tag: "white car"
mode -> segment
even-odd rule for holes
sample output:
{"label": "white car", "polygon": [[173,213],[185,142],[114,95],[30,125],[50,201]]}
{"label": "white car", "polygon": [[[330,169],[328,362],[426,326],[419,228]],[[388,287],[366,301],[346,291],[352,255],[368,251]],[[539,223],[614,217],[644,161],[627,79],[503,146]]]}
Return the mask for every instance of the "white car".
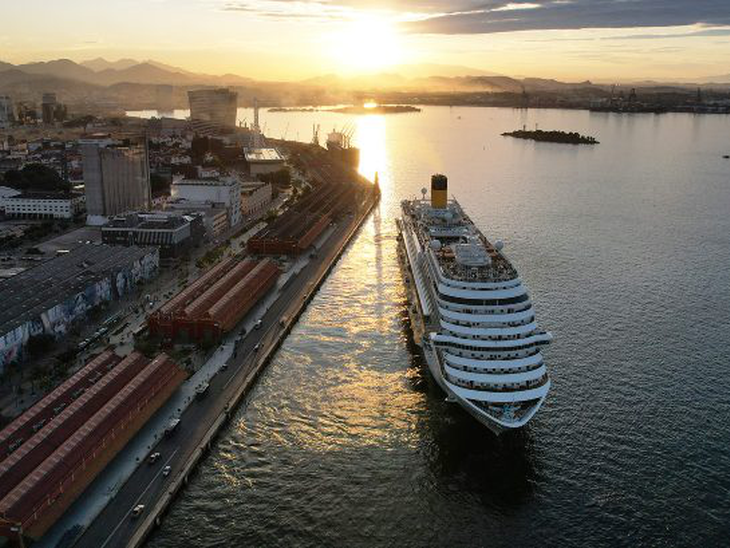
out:
{"label": "white car", "polygon": [[143,511],[146,505],[142,504],[137,504],[133,509],[130,515],[134,518],[138,517]]}
{"label": "white car", "polygon": [[155,452],[150,455],[148,461],[150,464],[154,464],[160,457],[162,455],[158,452]]}
{"label": "white car", "polygon": [[163,469],[162,473],[163,477],[167,477],[170,473],[171,471],[171,467],[170,465],[166,465]]}
{"label": "white car", "polygon": [[257,320],[254,326],[255,329],[261,329],[263,321],[260,319],[258,320]]}

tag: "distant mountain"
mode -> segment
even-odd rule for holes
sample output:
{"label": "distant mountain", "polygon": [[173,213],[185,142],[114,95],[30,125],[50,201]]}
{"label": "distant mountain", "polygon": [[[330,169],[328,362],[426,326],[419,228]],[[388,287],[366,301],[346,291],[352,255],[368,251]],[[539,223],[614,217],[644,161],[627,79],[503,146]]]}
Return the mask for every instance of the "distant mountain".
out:
{"label": "distant mountain", "polygon": [[464,66],[426,63],[414,64],[396,66],[393,70],[404,77],[417,79],[426,78],[433,76],[450,77],[481,76],[499,76],[498,73],[491,72]]}
{"label": "distant mountain", "polygon": [[99,86],[107,86],[123,83],[185,85],[245,85],[251,83],[252,79],[230,74],[222,76],[195,73],[154,61],[138,62],[132,59],[122,59],[112,62],[99,58],[79,63],[65,59],[16,65],[0,62],[0,71],[16,69],[28,74],[52,76],[83,82]]}
{"label": "distant mountain", "polygon": [[177,84],[190,83],[194,81],[201,82],[203,78],[166,70],[155,65],[146,62],[131,66],[122,70],[106,69],[95,74],[95,83],[103,85],[111,85],[124,82],[130,83],[151,84]]}
{"label": "distant mountain", "polygon": [[98,72],[109,69],[118,70],[124,70],[140,63],[139,61],[132,59],[121,59],[112,62],[100,57],[82,62],[79,64],[96,72]]}
{"label": "distant mountain", "polygon": [[16,68],[28,74],[38,74],[47,75],[93,83],[95,83],[95,72],[68,59],[60,59],[46,62],[37,62],[19,65]]}
{"label": "distant mountain", "polygon": [[730,84],[730,74],[724,74],[726,75],[713,76],[697,79],[697,83],[702,83],[709,84],[713,83]]}

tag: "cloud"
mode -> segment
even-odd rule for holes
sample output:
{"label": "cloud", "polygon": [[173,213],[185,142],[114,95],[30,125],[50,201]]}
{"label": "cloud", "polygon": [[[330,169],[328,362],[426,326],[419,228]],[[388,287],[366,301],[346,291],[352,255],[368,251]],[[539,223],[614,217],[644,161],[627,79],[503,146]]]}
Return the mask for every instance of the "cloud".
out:
{"label": "cloud", "polygon": [[[230,0],[220,6],[223,11],[244,13],[265,19],[324,22],[353,21],[364,15],[377,14],[398,22],[406,32],[433,34],[480,34],[536,30],[571,30],[589,28],[631,28],[700,25],[716,27],[730,25],[729,0],[452,0],[448,2],[440,0]],[[706,29],[680,35],[636,34],[625,38],[641,38],[693,36],[728,36],[730,31],[724,29]]]}
{"label": "cloud", "polygon": [[719,37],[730,36],[730,27],[725,28],[720,28],[704,29],[690,32],[674,33],[639,34],[626,35],[601,38],[604,40],[624,40],[647,39],[664,39],[681,38],[704,37]]}
{"label": "cloud", "polygon": [[[727,0],[533,0],[529,2],[487,2],[478,7],[473,5],[468,13],[462,7],[426,17],[421,20],[405,23],[404,27],[410,32],[444,34],[478,34],[533,30],[568,30],[588,28],[618,28],[683,26],[696,24],[717,26],[730,25],[730,11]],[[531,9],[514,9],[521,4]]]}
{"label": "cloud", "polygon": [[306,20],[314,22],[333,22],[350,20],[357,17],[357,12],[348,6],[317,0],[242,0],[225,3],[222,7],[222,11],[241,12],[265,19],[271,19],[284,21],[289,20]]}

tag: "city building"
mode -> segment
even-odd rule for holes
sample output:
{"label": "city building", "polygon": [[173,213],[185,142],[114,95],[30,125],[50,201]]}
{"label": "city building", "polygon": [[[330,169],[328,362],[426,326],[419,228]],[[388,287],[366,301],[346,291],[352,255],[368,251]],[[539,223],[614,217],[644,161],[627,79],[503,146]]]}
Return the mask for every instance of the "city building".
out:
{"label": "city building", "polygon": [[8,129],[14,120],[13,104],[10,97],[6,95],[0,95],[0,129]]}
{"label": "city building", "polygon": [[227,209],[219,205],[211,203],[189,202],[191,201],[180,199],[168,199],[164,205],[165,210],[171,210],[186,214],[200,214],[203,218],[203,223],[206,235],[211,239],[215,239],[230,228]]}
{"label": "city building", "polygon": [[187,377],[186,373],[164,353],[150,359],[136,351],[121,359],[108,349],[95,357],[80,370],[33,406],[0,432],[0,446],[5,450],[0,456],[0,536],[16,546],[26,546],[27,539],[38,540],[64,513],[94,479],[178,388]]}
{"label": "city building", "polygon": [[4,213],[5,209],[5,201],[6,199],[18,196],[22,193],[21,192],[13,188],[5,186],[0,186],[0,212]]}
{"label": "city building", "polygon": [[106,141],[101,140],[97,142],[89,141],[81,143],[87,214],[87,224],[96,225],[104,224],[109,217],[131,211],[150,209],[151,199],[150,173],[147,149],[146,145],[119,146],[106,144]]}
{"label": "city building", "polygon": [[151,118],[148,123],[148,130],[151,137],[162,138],[177,136],[181,136],[186,134],[191,130],[190,122],[186,120],[182,120],[164,116],[159,118],[155,117]]}
{"label": "city building", "polygon": [[55,93],[44,93],[42,97],[41,110],[41,116],[43,124],[51,124],[64,121],[67,113],[65,105],[58,103],[57,98]]}
{"label": "city building", "polygon": [[271,202],[272,196],[272,187],[271,183],[257,182],[241,182],[241,215],[245,218],[258,215],[265,211]]}
{"label": "city building", "polygon": [[238,178],[231,176],[221,176],[205,179],[189,179],[185,178],[174,181],[171,187],[171,198],[178,201],[178,205],[184,200],[191,207],[206,205],[225,208],[228,215],[228,222],[231,227],[238,225],[241,221],[241,187]]}
{"label": "city building", "polygon": [[191,115],[191,122],[194,130],[203,134],[215,134],[221,132],[232,132],[236,125],[237,101],[237,93],[224,88],[218,89],[209,89],[193,90],[188,92]]}
{"label": "city building", "polygon": [[83,212],[85,199],[81,194],[57,192],[40,192],[28,191],[12,196],[6,196],[0,199],[0,209],[4,209],[6,216],[10,217],[30,219],[71,219]]}
{"label": "city building", "polygon": [[244,150],[245,160],[249,167],[249,172],[252,177],[256,177],[260,174],[265,174],[275,172],[284,168],[284,159],[278,150],[274,148],[247,148]]}
{"label": "city building", "polygon": [[166,212],[155,212],[153,213],[134,213],[117,216],[111,219],[108,224],[102,227],[102,242],[109,245],[140,246],[159,246],[161,258],[179,257],[200,243],[205,232],[204,214],[183,215]]}
{"label": "city building", "polygon": [[103,245],[80,245],[66,253],[0,282],[0,300],[3,304],[0,314],[0,373],[10,363],[20,358],[31,337],[44,334],[59,338],[63,337],[74,322],[85,318],[88,311],[105,302],[115,300],[134,290],[138,284],[154,277],[159,269],[159,252],[157,248],[122,247]]}
{"label": "city building", "polygon": [[232,329],[276,283],[281,271],[274,261],[266,259],[260,261],[249,259],[240,261],[230,257],[224,259],[157,309],[148,319],[148,326],[151,334],[167,340],[200,341],[213,340]]}

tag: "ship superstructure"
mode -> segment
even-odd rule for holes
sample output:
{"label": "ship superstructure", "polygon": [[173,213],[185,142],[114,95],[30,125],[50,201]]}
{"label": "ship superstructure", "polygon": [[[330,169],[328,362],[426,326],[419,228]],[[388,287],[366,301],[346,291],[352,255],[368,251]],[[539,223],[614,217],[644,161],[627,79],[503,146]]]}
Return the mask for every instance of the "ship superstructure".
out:
{"label": "ship superstructure", "polygon": [[458,202],[447,198],[447,178],[443,175],[433,175],[431,185],[431,198],[426,200],[426,188],[421,199],[405,200],[401,203],[402,217],[397,222],[399,230],[399,254],[409,295],[409,312],[416,342],[422,348],[433,377],[448,396],[496,433],[524,426],[540,408],[550,388],[550,381],[540,348],[552,340],[552,336],[538,327],[530,298],[515,269],[503,253],[501,242],[490,243],[462,209]]}

